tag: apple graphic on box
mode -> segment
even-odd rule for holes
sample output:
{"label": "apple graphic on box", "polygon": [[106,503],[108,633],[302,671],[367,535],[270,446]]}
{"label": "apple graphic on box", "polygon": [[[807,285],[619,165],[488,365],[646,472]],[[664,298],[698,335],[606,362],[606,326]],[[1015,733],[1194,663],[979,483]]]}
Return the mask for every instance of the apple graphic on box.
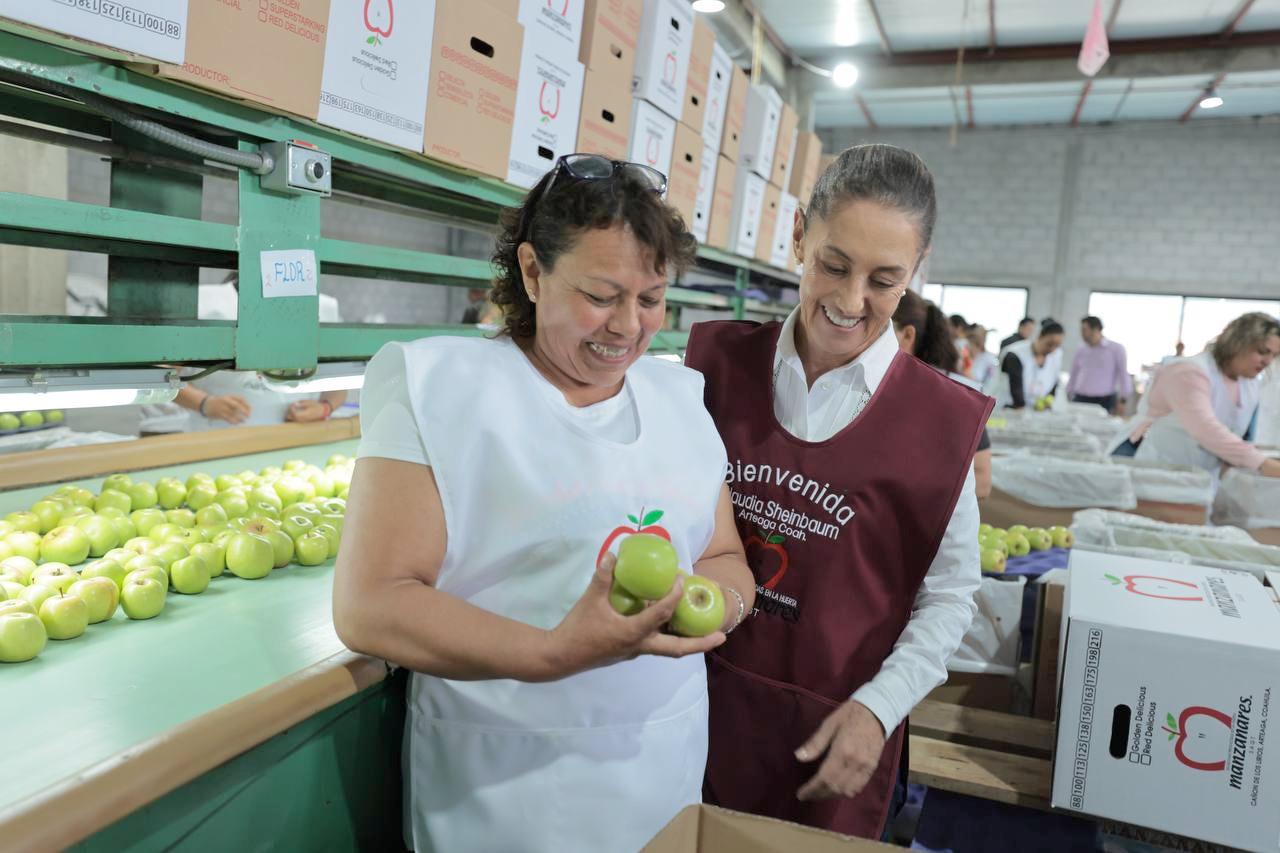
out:
{"label": "apple graphic on box", "polygon": [[20,419],[14,413],[0,413],[0,431],[11,431],[19,429],[21,425]]}
{"label": "apple graphic on box", "polygon": [[714,581],[692,573],[684,578],[682,594],[668,626],[674,633],[688,637],[702,637],[719,630],[723,625],[725,614],[725,600],[720,586]]}
{"label": "apple graphic on box", "polygon": [[[1165,600],[1184,601],[1204,601],[1199,585],[1188,581],[1151,575],[1126,575],[1120,578],[1107,573],[1104,577],[1114,585],[1119,585],[1123,582],[1125,590],[1142,596]],[[1194,591],[1194,595],[1188,593],[1188,589]]]}
{"label": "apple graphic on box", "polygon": [[155,617],[164,609],[167,593],[166,586],[167,580],[163,582],[153,577],[149,577],[138,574],[131,574],[126,580],[121,592],[121,605],[127,617],[134,620],[143,620]]}
{"label": "apple graphic on box", "polygon": [[164,515],[167,522],[185,528],[194,528],[197,524],[196,513],[189,509],[183,508],[177,508],[164,511]]}
{"label": "apple graphic on box", "polygon": [[981,553],[981,563],[982,571],[993,573],[1003,573],[1006,568],[1006,556],[1003,551],[993,548],[984,548]]}
{"label": "apple graphic on box", "polygon": [[[86,560],[92,547],[89,535],[83,530],[73,524],[56,527],[42,538],[40,544],[40,552],[41,560],[47,562],[59,562],[74,566]],[[114,546],[114,542],[107,548],[103,549],[102,553]],[[114,538],[114,527],[110,533]]]}
{"label": "apple graphic on box", "polygon": [[105,556],[85,565],[80,572],[81,579],[91,579],[97,577],[104,577],[112,581],[116,586],[118,591],[122,584],[127,573],[124,566],[116,560]]}
{"label": "apple graphic on box", "polygon": [[44,499],[35,502],[29,510],[40,520],[39,533],[43,534],[48,532],[58,525],[68,506],[60,501]]}
{"label": "apple graphic on box", "polygon": [[131,512],[129,516],[137,531],[137,535],[146,536],[154,527],[167,521],[163,510],[156,508],[149,508]]}
{"label": "apple graphic on box", "polygon": [[[1228,730],[1221,742],[1214,745],[1220,748],[1217,753],[1225,756],[1234,720],[1232,716],[1216,709],[1200,706],[1192,706],[1183,710],[1176,721],[1171,714],[1166,714],[1166,725],[1161,728],[1168,733],[1170,742],[1176,739],[1175,748],[1175,755],[1180,762],[1192,769],[1211,772],[1224,770],[1226,765],[1225,757],[1212,761],[1202,761],[1188,757],[1185,751],[1186,742],[1191,733],[1188,722],[1200,718],[1222,724]],[[1205,731],[1200,731],[1196,736],[1198,740],[1207,739]]]}
{"label": "apple graphic on box", "polygon": [[268,575],[274,567],[275,550],[273,544],[268,539],[251,533],[239,532],[229,540],[226,552],[226,568],[233,574],[244,579],[259,579]]}
{"label": "apple graphic on box", "polygon": [[59,640],[73,639],[82,635],[89,624],[89,607],[85,600],[77,596],[64,593],[59,593],[45,599],[40,606],[38,613],[50,639]]}
{"label": "apple graphic on box", "polygon": [[44,418],[41,412],[35,411],[27,411],[20,413],[19,418],[20,424],[22,428],[31,429],[44,425]]}
{"label": "apple graphic on box", "polygon": [[173,477],[163,477],[156,482],[155,487],[158,502],[160,507],[164,509],[174,509],[182,506],[185,501],[187,492],[186,486],[179,480]]}
{"label": "apple graphic on box", "polygon": [[199,510],[214,503],[219,492],[211,481],[198,480],[194,483],[188,482],[186,501],[187,506],[194,510]]}
{"label": "apple graphic on box", "polygon": [[1064,548],[1070,548],[1073,546],[1074,538],[1070,529],[1064,526],[1059,525],[1048,528],[1055,547]]}
{"label": "apple graphic on box", "polygon": [[109,577],[99,576],[79,579],[66,591],[84,600],[88,608],[88,624],[95,624],[108,620],[114,614],[119,602],[120,587]]}
{"label": "apple graphic on box", "polygon": [[42,539],[38,533],[25,530],[18,530],[8,535],[5,541],[13,551],[15,556],[21,556],[29,559],[34,562],[40,560],[40,547]]}
{"label": "apple graphic on box", "polygon": [[36,657],[45,647],[48,637],[47,631],[41,619],[34,613],[28,613],[17,610],[0,611],[0,662],[13,663],[28,661]]}
{"label": "apple graphic on box", "polygon": [[170,569],[169,578],[171,586],[176,592],[189,595],[202,593],[208,587],[210,580],[210,571],[202,559],[196,556],[188,556],[174,562]]}
{"label": "apple graphic on box", "polygon": [[296,561],[302,566],[313,566],[322,564],[328,559],[329,549],[329,540],[323,533],[312,529],[305,532],[294,540]]}
{"label": "apple graphic on box", "polygon": [[120,543],[116,526],[111,519],[96,515],[75,519],[74,526],[78,528],[88,537],[89,545],[88,557],[100,557],[113,548],[117,547]]}
{"label": "apple graphic on box", "polygon": [[5,518],[18,531],[25,531],[40,534],[41,520],[35,513],[25,510],[10,512]]}
{"label": "apple graphic on box", "polygon": [[761,530],[745,539],[744,546],[748,562],[757,580],[766,589],[774,589],[789,569],[789,556],[784,546],[787,538],[780,534],[771,534]]}
{"label": "apple graphic on box", "polygon": [[31,576],[37,566],[35,561],[27,557],[15,554],[0,561],[0,577],[5,577],[25,586],[31,583]]}
{"label": "apple graphic on box", "polygon": [[132,510],[154,507],[158,504],[158,494],[156,489],[150,482],[138,481],[132,484],[125,490],[132,500]]}
{"label": "apple graphic on box", "polygon": [[614,572],[615,581],[632,595],[645,600],[657,600],[669,593],[677,577],[678,561],[676,552],[669,540],[654,534],[646,533],[635,533],[621,540]]}
{"label": "apple graphic on box", "polygon": [[221,546],[208,541],[190,547],[191,556],[199,557],[204,563],[211,578],[221,575],[225,569],[225,549]]}

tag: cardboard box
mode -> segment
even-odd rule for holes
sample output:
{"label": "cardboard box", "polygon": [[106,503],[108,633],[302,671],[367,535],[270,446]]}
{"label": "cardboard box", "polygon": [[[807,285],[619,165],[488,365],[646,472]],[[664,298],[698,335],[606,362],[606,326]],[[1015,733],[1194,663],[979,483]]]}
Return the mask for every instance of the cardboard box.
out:
{"label": "cardboard box", "polygon": [[798,133],[791,177],[788,186],[789,192],[797,197],[803,205],[807,205],[814,186],[820,174],[819,167],[822,156],[822,142],[816,134],[811,132]]}
{"label": "cardboard box", "polygon": [[[715,186],[719,156],[716,148],[703,144],[698,183],[698,189],[690,231],[700,243],[708,243],[711,217],[715,192]],[[733,189],[730,184],[730,194]]]}
{"label": "cardboard box", "polygon": [[798,205],[798,199],[789,193],[781,190],[773,233],[769,263],[776,267],[789,270],[794,267],[792,247],[793,241],[795,216]]}
{"label": "cardboard box", "polygon": [[667,201],[680,212],[688,229],[692,230],[695,206],[697,201],[702,163],[703,147],[700,132],[680,122],[676,127],[668,183]]}
{"label": "cardboard box", "polygon": [[761,208],[761,212],[756,244],[753,254],[756,259],[764,263],[769,263],[773,254],[774,230],[778,216],[781,192],[779,188],[766,182]]}
{"label": "cardboard box", "polygon": [[[422,151],[435,16],[435,0],[401,5],[392,16],[389,4],[364,3],[359,0],[331,0],[317,120],[325,124],[414,151]],[[280,73],[279,57],[267,57],[276,63],[274,70],[261,79],[288,79],[293,75]],[[219,4],[196,3],[192,6]]]}
{"label": "cardboard box", "polygon": [[796,853],[857,853],[894,850],[889,845],[834,833],[779,820],[734,811],[704,804],[686,806],[642,849],[642,853],[720,853],[727,850],[736,853],[776,853],[781,850]]}
{"label": "cardboard box", "polygon": [[[127,3],[111,4],[104,10],[99,3],[69,2],[65,0],[0,0],[0,16],[127,52],[177,65],[183,64],[186,59],[186,44],[192,24],[186,0],[132,0]],[[197,2],[191,5],[198,7],[205,4]]]}
{"label": "cardboard box", "polygon": [[736,234],[733,230],[735,207],[735,193],[738,171],[736,164],[725,156],[717,154],[717,161],[709,226],[706,241],[708,245],[728,251],[736,251],[730,236]]}
{"label": "cardboard box", "polygon": [[694,16],[691,6],[684,0],[647,0],[644,6],[633,78],[633,96],[649,101],[677,120],[683,113],[685,89],[693,40]]}
{"label": "cardboard box", "polygon": [[[190,31],[186,35],[186,59],[180,64],[160,64],[155,70],[159,76],[213,91],[226,96],[256,102],[274,110],[317,119],[330,11],[330,0],[301,0],[293,19],[267,15],[260,20],[256,3],[236,6],[205,2],[193,3],[187,16]],[[280,68],[289,68],[290,74],[279,74]],[[75,10],[67,9],[69,18]]]}
{"label": "cardboard box", "polygon": [[705,144],[719,152],[729,99],[729,91],[733,76],[734,67],[728,52],[717,43],[713,47],[712,56],[708,71],[706,103],[702,133]]}
{"label": "cardboard box", "polygon": [[1276,850],[1280,840],[1280,749],[1263,750],[1274,701],[1280,701],[1280,613],[1255,577],[1235,572],[1079,551],[1072,554],[1067,584],[1052,797],[1052,806],[1251,850]]}
{"label": "cardboard box", "polygon": [[714,31],[706,21],[704,15],[695,16],[693,37],[681,121],[701,134],[704,127],[709,81],[716,40]]}
{"label": "cardboard box", "polygon": [[625,68],[629,90],[635,66],[637,45],[643,11],[643,0],[585,0],[582,38],[579,58],[591,72],[611,67]]}
{"label": "cardboard box", "polygon": [[517,21],[502,14],[496,7],[470,0],[437,0],[426,126],[423,150],[427,155],[458,166],[505,179],[508,173],[511,138],[524,29]]}
{"label": "cardboard box", "polygon": [[586,69],[576,147],[579,152],[599,154],[618,160],[628,160],[630,144],[632,111],[631,74],[620,67],[606,65],[601,68]]}
{"label": "cardboard box", "polygon": [[526,29],[526,39],[531,33],[540,35],[537,39],[543,51],[557,53],[562,62],[578,58],[583,34],[584,0],[503,0],[497,0],[504,4],[518,7],[512,13]]}
{"label": "cardboard box", "polygon": [[750,87],[747,98],[746,115],[741,141],[740,164],[769,180],[773,177],[772,169],[783,107],[781,96],[771,87],[766,84],[755,84]]}
{"label": "cardboard box", "polygon": [[721,153],[736,163],[740,160],[741,137],[744,130],[748,92],[750,88],[750,79],[746,70],[733,66],[730,75],[731,79],[720,147]]}
{"label": "cardboard box", "polygon": [[627,160],[651,166],[670,178],[671,165],[677,122],[661,110],[649,102],[636,98],[633,102],[631,122],[631,140]]}
{"label": "cardboard box", "polygon": [[510,158],[506,180],[515,185],[531,189],[561,155],[575,153],[584,78],[584,66],[574,58],[576,53],[563,53],[558,35],[550,34],[541,27],[526,27],[511,134]]}
{"label": "cardboard box", "polygon": [[767,185],[764,179],[747,169],[738,167],[736,173],[729,241],[729,250],[745,257],[753,257],[756,249]]}
{"label": "cardboard box", "polygon": [[771,182],[784,189],[790,186],[790,176],[797,138],[798,115],[790,105],[783,103],[781,113],[773,158]]}

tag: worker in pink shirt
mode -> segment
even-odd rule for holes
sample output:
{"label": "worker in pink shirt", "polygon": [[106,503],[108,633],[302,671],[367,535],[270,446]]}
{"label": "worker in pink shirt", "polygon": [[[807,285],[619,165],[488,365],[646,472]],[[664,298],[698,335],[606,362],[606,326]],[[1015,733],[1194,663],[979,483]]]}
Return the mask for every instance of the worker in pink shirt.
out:
{"label": "worker in pink shirt", "polygon": [[1084,345],[1077,350],[1074,357],[1067,388],[1070,401],[1100,405],[1112,414],[1125,415],[1125,400],[1132,394],[1132,381],[1127,368],[1126,351],[1122,345],[1103,336],[1101,320],[1095,316],[1085,316],[1081,322],[1081,335]]}

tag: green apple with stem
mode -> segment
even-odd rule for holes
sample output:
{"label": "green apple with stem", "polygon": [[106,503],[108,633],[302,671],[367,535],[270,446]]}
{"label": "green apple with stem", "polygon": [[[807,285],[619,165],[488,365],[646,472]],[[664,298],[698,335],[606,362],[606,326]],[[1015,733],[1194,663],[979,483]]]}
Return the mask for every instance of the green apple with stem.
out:
{"label": "green apple with stem", "polygon": [[40,552],[41,538],[40,534],[26,530],[18,530],[8,535],[5,540],[6,544],[12,549],[14,555],[28,558],[34,562],[40,560]]}
{"label": "green apple with stem", "polygon": [[19,555],[13,555],[0,561],[0,577],[6,577],[25,586],[30,584],[32,574],[37,566],[35,561],[27,557]]}
{"label": "green apple with stem", "polygon": [[73,583],[80,578],[78,573],[65,563],[57,562],[48,562],[38,566],[32,573],[31,580],[32,585],[41,584],[52,587],[61,592],[66,590]]}
{"label": "green apple with stem", "polygon": [[1009,550],[1008,552],[1011,557],[1017,557],[1024,556],[1030,552],[1031,546],[1027,537],[1020,533],[1015,533],[1011,532],[1006,538]]}
{"label": "green apple with stem", "polygon": [[320,507],[310,501],[303,501],[289,506],[286,514],[297,515],[302,515],[310,519],[314,523],[318,523],[320,517],[324,514]]}
{"label": "green apple with stem", "polygon": [[325,535],[330,544],[329,558],[333,558],[337,556],[340,547],[341,539],[341,532],[335,527],[327,522],[322,522],[316,525],[312,529]]}
{"label": "green apple with stem", "polygon": [[241,532],[249,524],[252,519],[248,515],[244,516],[240,516],[229,519],[227,527],[236,531]]}
{"label": "green apple with stem", "polygon": [[39,516],[32,512],[27,510],[21,510],[12,512],[5,516],[5,520],[9,522],[18,531],[25,531],[40,534],[41,522]]}
{"label": "green apple with stem", "polygon": [[302,566],[313,566],[322,564],[328,559],[329,551],[329,540],[323,533],[312,529],[305,532],[294,540],[296,561]]}
{"label": "green apple with stem", "polygon": [[615,581],[612,585],[608,598],[610,604],[616,612],[624,616],[630,616],[641,612],[644,608],[644,601],[633,596]]}
{"label": "green apple with stem", "polygon": [[281,529],[295,539],[312,530],[315,525],[311,519],[304,515],[292,514],[282,519],[281,525]]}
{"label": "green apple with stem", "polygon": [[274,489],[285,506],[291,505],[309,500],[315,496],[315,487],[309,482],[300,477],[286,476],[272,484]]}
{"label": "green apple with stem", "polygon": [[211,542],[204,542],[192,546],[190,550],[191,556],[198,557],[204,562],[211,578],[221,575],[225,569],[225,548]]}
{"label": "green apple with stem", "polygon": [[59,640],[73,639],[82,635],[89,624],[89,609],[86,601],[78,596],[64,593],[59,593],[45,599],[40,606],[38,613],[50,639]]}
{"label": "green apple with stem", "polygon": [[228,522],[229,517],[226,511],[221,505],[214,503],[202,508],[195,513],[195,523],[197,527],[207,527],[220,525],[224,525]]}
{"label": "green apple with stem", "polygon": [[24,588],[19,597],[32,605],[38,614],[40,606],[46,598],[61,593],[57,588],[40,583],[36,583]]}
{"label": "green apple with stem", "polygon": [[48,637],[47,631],[42,621],[36,614],[14,609],[0,612],[0,662],[15,663],[27,661],[36,657],[45,647]]}
{"label": "green apple with stem", "polygon": [[135,569],[131,570],[126,574],[125,581],[121,588],[122,593],[131,578],[136,577],[144,577],[154,579],[159,582],[167,589],[169,581],[169,575],[165,568],[155,565],[147,564]]}
{"label": "green apple with stem", "polygon": [[679,635],[689,637],[702,637],[721,629],[725,616],[725,602],[722,590],[715,581],[695,574],[685,576],[681,596],[669,624],[672,631]]}
{"label": "green apple with stem", "polygon": [[88,556],[99,557],[120,544],[117,530],[111,519],[95,515],[76,519],[73,525],[85,533],[88,538],[89,544]]}
{"label": "green apple with stem", "polygon": [[123,565],[115,559],[104,556],[85,565],[80,572],[80,579],[90,579],[96,577],[104,577],[112,581],[119,590],[127,573]]}
{"label": "green apple with stem", "polygon": [[95,624],[105,621],[113,616],[119,603],[120,587],[109,577],[98,576],[79,579],[66,592],[82,599],[88,607],[88,624]]}
{"label": "green apple with stem", "polygon": [[280,510],[272,504],[265,502],[252,502],[249,509],[250,515],[254,517],[262,517],[276,520],[280,520]]}
{"label": "green apple with stem", "polygon": [[130,475],[123,473],[118,473],[105,477],[102,484],[102,490],[104,491],[112,489],[126,493],[129,486],[134,482]]}
{"label": "green apple with stem", "polygon": [[134,620],[143,620],[153,618],[163,611],[167,597],[166,583],[152,577],[130,574],[121,590],[121,605],[127,617]]}
{"label": "green apple with stem", "polygon": [[189,595],[202,593],[208,587],[210,580],[210,570],[199,556],[188,556],[174,562],[170,568],[169,577],[173,590],[179,593]]}
{"label": "green apple with stem", "polygon": [[619,546],[614,573],[615,580],[632,595],[645,600],[657,600],[666,595],[674,584],[678,569],[676,552],[670,542],[659,536],[647,533],[638,533],[623,538]]}
{"label": "green apple with stem", "polygon": [[1052,526],[1048,530],[1055,547],[1064,548],[1071,548],[1073,544],[1073,535],[1070,529],[1064,526]]}
{"label": "green apple with stem", "polygon": [[[91,540],[84,530],[72,524],[56,527],[42,538],[40,544],[40,557],[43,562],[57,562],[74,565],[84,562],[91,550]],[[111,533],[114,537],[114,528]]]}
{"label": "green apple with stem", "polygon": [[156,508],[149,508],[132,512],[129,517],[134,524],[138,535],[146,536],[155,526],[167,522],[163,510]]}
{"label": "green apple with stem", "polygon": [[68,506],[61,501],[46,499],[36,501],[29,510],[40,520],[39,533],[43,534],[48,532],[58,525]]}
{"label": "green apple with stem", "polygon": [[1032,549],[1038,551],[1043,551],[1053,547],[1052,537],[1045,528],[1034,527],[1030,529],[1025,535]]}
{"label": "green apple with stem", "polygon": [[181,507],[185,501],[187,493],[187,488],[181,481],[173,477],[163,477],[156,481],[155,488],[159,505],[163,509],[173,509]]}
{"label": "green apple with stem", "polygon": [[250,493],[248,498],[253,505],[265,504],[271,504],[278,512],[283,510],[284,506],[283,502],[272,486],[261,486],[253,489]]}
{"label": "green apple with stem", "polygon": [[184,528],[192,528],[197,525],[196,514],[192,510],[184,508],[178,508],[165,511],[165,518],[168,523],[172,523]]}
{"label": "green apple with stem", "polygon": [[146,554],[161,542],[148,536],[138,536],[125,542],[123,547],[127,550],[140,554]]}
{"label": "green apple with stem", "polygon": [[199,480],[193,483],[188,480],[187,489],[186,503],[189,508],[197,511],[207,506],[214,504],[218,495],[218,491],[212,481]]}
{"label": "green apple with stem", "polygon": [[167,541],[184,545],[189,550],[194,545],[207,542],[204,532],[197,528],[184,528],[180,533],[176,534]]}
{"label": "green apple with stem", "polygon": [[275,550],[271,541],[254,533],[240,532],[229,539],[226,552],[226,568],[233,574],[244,579],[259,579],[268,575],[274,567]]}

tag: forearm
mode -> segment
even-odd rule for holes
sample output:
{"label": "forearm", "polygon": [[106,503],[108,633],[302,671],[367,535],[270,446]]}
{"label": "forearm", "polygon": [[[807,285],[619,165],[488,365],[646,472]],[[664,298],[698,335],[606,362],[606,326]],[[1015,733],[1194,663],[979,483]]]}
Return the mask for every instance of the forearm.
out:
{"label": "forearm", "polygon": [[733,589],[741,596],[743,604],[741,616],[744,620],[751,612],[754,606],[756,588],[754,578],[741,553],[705,557],[694,564],[695,573],[715,581],[725,590],[725,599],[726,611],[723,626],[726,630],[735,626],[739,620],[738,600],[726,590]]}
{"label": "forearm", "polygon": [[344,404],[349,393],[344,390],[337,390],[335,391],[329,391],[321,393],[321,400],[330,404],[331,410],[336,410]]}
{"label": "forearm", "polygon": [[181,387],[174,399],[174,402],[186,409],[194,411],[199,411],[200,405],[207,396],[207,393],[187,383]]}

